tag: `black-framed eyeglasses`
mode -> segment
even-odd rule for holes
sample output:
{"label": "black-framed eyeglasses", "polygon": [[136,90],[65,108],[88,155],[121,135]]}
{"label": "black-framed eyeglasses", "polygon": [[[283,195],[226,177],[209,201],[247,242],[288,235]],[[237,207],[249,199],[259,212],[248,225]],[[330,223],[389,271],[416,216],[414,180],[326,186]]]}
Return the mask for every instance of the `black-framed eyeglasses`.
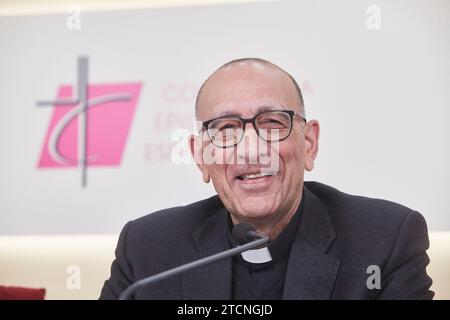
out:
{"label": "black-framed eyeglasses", "polygon": [[244,136],[245,127],[247,123],[252,123],[256,132],[261,139],[268,142],[281,141],[289,137],[292,131],[293,125],[293,117],[298,116],[306,122],[305,116],[297,112],[290,110],[271,110],[267,111],[263,111],[257,114],[252,118],[242,118],[238,116],[224,116],[209,120],[202,123],[202,127],[207,131],[209,138],[214,145],[218,147],[225,148],[234,146],[241,142]]}

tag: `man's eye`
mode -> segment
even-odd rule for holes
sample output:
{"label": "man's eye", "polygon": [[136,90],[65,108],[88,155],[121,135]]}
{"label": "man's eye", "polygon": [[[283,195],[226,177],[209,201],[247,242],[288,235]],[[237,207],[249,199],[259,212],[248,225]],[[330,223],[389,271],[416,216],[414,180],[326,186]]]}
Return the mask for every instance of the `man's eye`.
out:
{"label": "man's eye", "polygon": [[283,125],[283,123],[278,120],[274,119],[266,119],[262,121],[261,124],[266,125]]}
{"label": "man's eye", "polygon": [[222,125],[219,129],[219,130],[234,129],[238,128],[238,126],[234,124],[226,124]]}

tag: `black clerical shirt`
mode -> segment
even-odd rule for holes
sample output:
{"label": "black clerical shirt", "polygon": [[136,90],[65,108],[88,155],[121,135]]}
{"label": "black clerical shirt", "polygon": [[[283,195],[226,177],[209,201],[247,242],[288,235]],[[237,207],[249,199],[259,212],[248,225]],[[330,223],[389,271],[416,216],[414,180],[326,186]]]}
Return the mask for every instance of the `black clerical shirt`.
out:
{"label": "black clerical shirt", "polygon": [[[288,262],[290,248],[296,234],[304,201],[302,200],[294,215],[288,224],[275,240],[269,242],[268,248],[273,260],[262,263],[251,263],[244,260],[240,254],[233,258],[232,269],[232,298],[238,300],[277,300],[282,299],[285,275]],[[229,236],[230,242],[232,247],[236,247],[238,244],[233,238],[230,231]],[[232,226],[231,219],[228,216],[231,231]]]}

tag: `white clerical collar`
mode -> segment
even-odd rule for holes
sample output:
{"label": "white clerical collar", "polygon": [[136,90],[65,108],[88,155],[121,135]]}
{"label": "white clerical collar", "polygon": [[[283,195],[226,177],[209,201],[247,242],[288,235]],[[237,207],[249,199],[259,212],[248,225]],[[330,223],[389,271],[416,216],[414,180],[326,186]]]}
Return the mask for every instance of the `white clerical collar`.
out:
{"label": "white clerical collar", "polygon": [[241,253],[241,257],[246,261],[252,263],[258,264],[267,262],[272,261],[272,257],[268,248],[267,247],[263,247],[263,248],[248,250]]}

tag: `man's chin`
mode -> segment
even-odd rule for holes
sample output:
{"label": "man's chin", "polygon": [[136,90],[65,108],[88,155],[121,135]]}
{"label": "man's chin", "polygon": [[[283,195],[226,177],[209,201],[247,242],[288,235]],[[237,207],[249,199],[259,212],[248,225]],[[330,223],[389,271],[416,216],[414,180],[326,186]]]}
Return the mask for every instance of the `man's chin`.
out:
{"label": "man's chin", "polygon": [[245,203],[241,203],[240,210],[240,215],[247,220],[248,219],[252,219],[265,218],[271,215],[272,215],[273,209],[273,205],[271,204],[266,204],[260,200],[254,199],[247,199],[249,200]]}

